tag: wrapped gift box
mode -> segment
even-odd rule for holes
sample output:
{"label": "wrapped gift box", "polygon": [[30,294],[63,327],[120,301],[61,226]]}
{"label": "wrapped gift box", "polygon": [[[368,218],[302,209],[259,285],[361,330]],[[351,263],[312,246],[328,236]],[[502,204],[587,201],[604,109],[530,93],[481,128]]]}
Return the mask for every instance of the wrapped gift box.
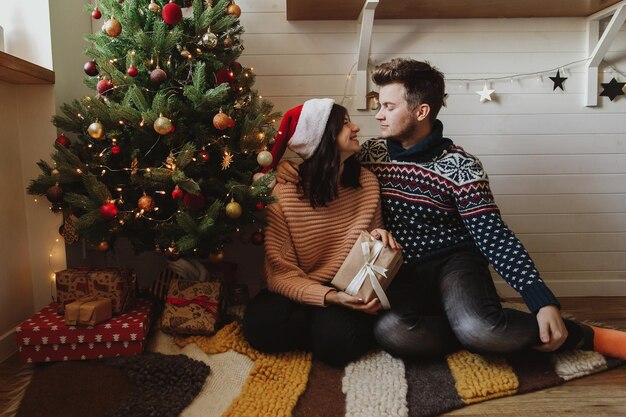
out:
{"label": "wrapped gift box", "polygon": [[389,308],[389,303],[384,292],[401,267],[403,260],[401,250],[394,250],[390,248],[384,248],[382,242],[373,238],[368,232],[362,232],[344,262],[331,282],[334,287],[349,294],[363,299],[365,304],[375,298],[379,298],[384,308]]}
{"label": "wrapped gift box", "polygon": [[111,299],[112,303],[113,313],[116,314],[123,312],[132,301],[134,294],[136,284],[136,280],[130,269],[124,268],[71,268],[56,273],[56,287],[58,311],[63,314],[65,305],[73,302],[87,295],[107,298]]}
{"label": "wrapped gift box", "polygon": [[63,316],[57,314],[57,305],[53,302],[15,329],[20,358],[23,363],[54,361],[92,359],[117,356],[129,356],[139,354],[143,351],[145,340],[150,328],[151,304],[148,300],[138,299],[128,311],[105,322],[92,326],[69,326],[65,325]]}
{"label": "wrapped gift box", "polygon": [[222,304],[222,287],[220,281],[210,282],[202,282],[174,279],[170,283],[161,323],[162,330],[169,333],[182,334],[210,335],[214,333],[216,324],[219,318],[220,305]]}
{"label": "wrapped gift box", "polygon": [[103,298],[87,296],[65,306],[65,325],[72,325],[80,324],[87,325],[95,325],[111,319],[112,315],[112,304],[110,298]]}

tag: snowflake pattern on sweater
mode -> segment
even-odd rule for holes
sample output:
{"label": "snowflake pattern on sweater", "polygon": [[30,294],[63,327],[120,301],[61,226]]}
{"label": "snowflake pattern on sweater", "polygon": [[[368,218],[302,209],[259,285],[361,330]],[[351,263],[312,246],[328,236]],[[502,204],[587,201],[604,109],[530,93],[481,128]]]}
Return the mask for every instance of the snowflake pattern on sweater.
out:
{"label": "snowflake pattern on sweater", "polygon": [[447,146],[439,155],[426,162],[391,161],[386,139],[372,139],[363,143],[360,157],[362,164],[378,177],[381,188],[384,221],[387,227],[402,246],[405,262],[423,261],[439,255],[474,246],[486,257],[497,272],[516,290],[521,294],[531,311],[536,311],[543,306],[550,304],[558,305],[558,301],[544,283],[526,249],[504,222],[491,192],[488,177],[479,160],[456,145]]}

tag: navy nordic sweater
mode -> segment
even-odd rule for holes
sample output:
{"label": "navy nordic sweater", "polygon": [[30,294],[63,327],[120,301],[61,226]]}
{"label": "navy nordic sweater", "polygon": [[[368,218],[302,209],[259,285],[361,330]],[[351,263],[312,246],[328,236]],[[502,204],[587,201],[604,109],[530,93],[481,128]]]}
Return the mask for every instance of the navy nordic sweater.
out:
{"label": "navy nordic sweater", "polygon": [[366,141],[363,145],[360,157],[362,164],[378,177],[382,193],[383,215],[386,226],[402,246],[405,263],[421,262],[436,256],[464,248],[477,248],[488,260],[494,268],[522,297],[533,313],[549,303],[559,306],[558,301],[542,280],[526,249],[504,222],[491,192],[488,178],[479,160],[442,136],[443,124],[437,120],[431,134],[423,141],[406,150],[392,140],[374,139]]}

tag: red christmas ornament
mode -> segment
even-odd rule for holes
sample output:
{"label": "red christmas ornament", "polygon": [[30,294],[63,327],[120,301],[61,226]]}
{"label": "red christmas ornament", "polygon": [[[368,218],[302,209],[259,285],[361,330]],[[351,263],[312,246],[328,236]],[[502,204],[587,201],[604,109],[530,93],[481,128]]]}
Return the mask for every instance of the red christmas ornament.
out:
{"label": "red christmas ornament", "polygon": [[235,122],[234,119],[233,119],[229,117],[228,126],[230,128],[234,127],[235,126]]}
{"label": "red christmas ornament", "polygon": [[232,71],[228,68],[221,68],[216,74],[215,72],[216,81],[216,85],[220,85],[224,83],[229,83],[231,86],[234,80],[234,75]]}
{"label": "red christmas ornament", "polygon": [[59,203],[63,201],[64,191],[59,185],[57,182],[56,184],[48,188],[46,192],[46,196],[48,200],[52,203]]}
{"label": "red christmas ornament", "polygon": [[106,79],[101,79],[97,84],[96,88],[98,93],[102,95],[108,95],[112,90],[114,86],[112,82],[110,80]]}
{"label": "red christmas ornament", "polygon": [[175,127],[172,122],[169,132],[170,133],[174,133],[175,131]]}
{"label": "red christmas ornament", "polygon": [[62,134],[62,135],[56,138],[55,142],[58,143],[67,148],[69,148],[71,144],[71,141],[66,137]]}
{"label": "red christmas ornament", "polygon": [[210,157],[210,155],[207,151],[203,150],[202,150],[198,152],[198,155],[203,162],[205,162],[209,161]]}
{"label": "red christmas ornament", "polygon": [[102,15],[99,9],[95,8],[92,12],[91,15],[93,19],[98,20],[102,17]]}
{"label": "red christmas ornament", "polygon": [[264,240],[264,235],[262,232],[258,231],[254,233],[253,233],[251,237],[251,240],[253,244],[259,246],[263,244]]}
{"label": "red christmas ornament", "polygon": [[127,74],[132,77],[135,77],[137,74],[138,76],[138,69],[134,66],[130,66],[127,70]]}
{"label": "red christmas ornament", "polygon": [[165,22],[170,25],[175,25],[179,23],[182,19],[182,9],[175,3],[171,2],[163,7],[162,12],[162,17]]}
{"label": "red christmas ornament", "polygon": [[184,195],[183,202],[185,207],[192,211],[196,211],[202,209],[205,205],[205,199],[203,194],[194,194],[188,193]]}
{"label": "red christmas ornament", "polygon": [[173,190],[171,194],[173,199],[175,199],[175,200],[183,198],[183,192],[177,185],[174,190]]}
{"label": "red christmas ornament", "polygon": [[111,152],[112,154],[116,155],[120,154],[121,150],[120,146],[116,145],[114,145],[113,147],[112,145]]}
{"label": "red christmas ornament", "polygon": [[241,72],[243,69],[243,67],[239,62],[235,61],[231,64],[231,67],[232,71],[236,74]]}
{"label": "red christmas ornament", "polygon": [[104,219],[107,220],[111,220],[115,218],[118,214],[118,210],[117,206],[113,203],[105,203],[100,207],[99,212],[100,216]]}
{"label": "red christmas ornament", "polygon": [[264,210],[266,206],[265,205],[264,203],[260,202],[255,205],[257,206],[255,206],[258,211],[260,211]]}
{"label": "red christmas ornament", "polygon": [[97,67],[97,65],[95,61],[89,61],[84,64],[84,71],[87,75],[91,76],[95,76],[98,75],[99,71]]}

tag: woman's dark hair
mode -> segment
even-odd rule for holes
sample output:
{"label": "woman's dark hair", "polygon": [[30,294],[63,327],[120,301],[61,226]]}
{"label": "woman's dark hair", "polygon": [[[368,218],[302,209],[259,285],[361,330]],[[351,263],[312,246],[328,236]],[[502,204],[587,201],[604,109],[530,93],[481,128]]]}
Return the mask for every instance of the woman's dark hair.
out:
{"label": "woman's dark hair", "polygon": [[359,181],[361,166],[355,154],[344,161],[344,169],[338,184],[337,178],[340,166],[340,154],[337,147],[336,138],[343,127],[347,111],[344,107],[334,104],[332,108],[323,134],[319,146],[311,157],[300,164],[299,169],[301,180],[298,187],[304,198],[309,199],[312,208],[325,206],[337,197],[339,184],[348,187],[358,188],[361,186]]}

